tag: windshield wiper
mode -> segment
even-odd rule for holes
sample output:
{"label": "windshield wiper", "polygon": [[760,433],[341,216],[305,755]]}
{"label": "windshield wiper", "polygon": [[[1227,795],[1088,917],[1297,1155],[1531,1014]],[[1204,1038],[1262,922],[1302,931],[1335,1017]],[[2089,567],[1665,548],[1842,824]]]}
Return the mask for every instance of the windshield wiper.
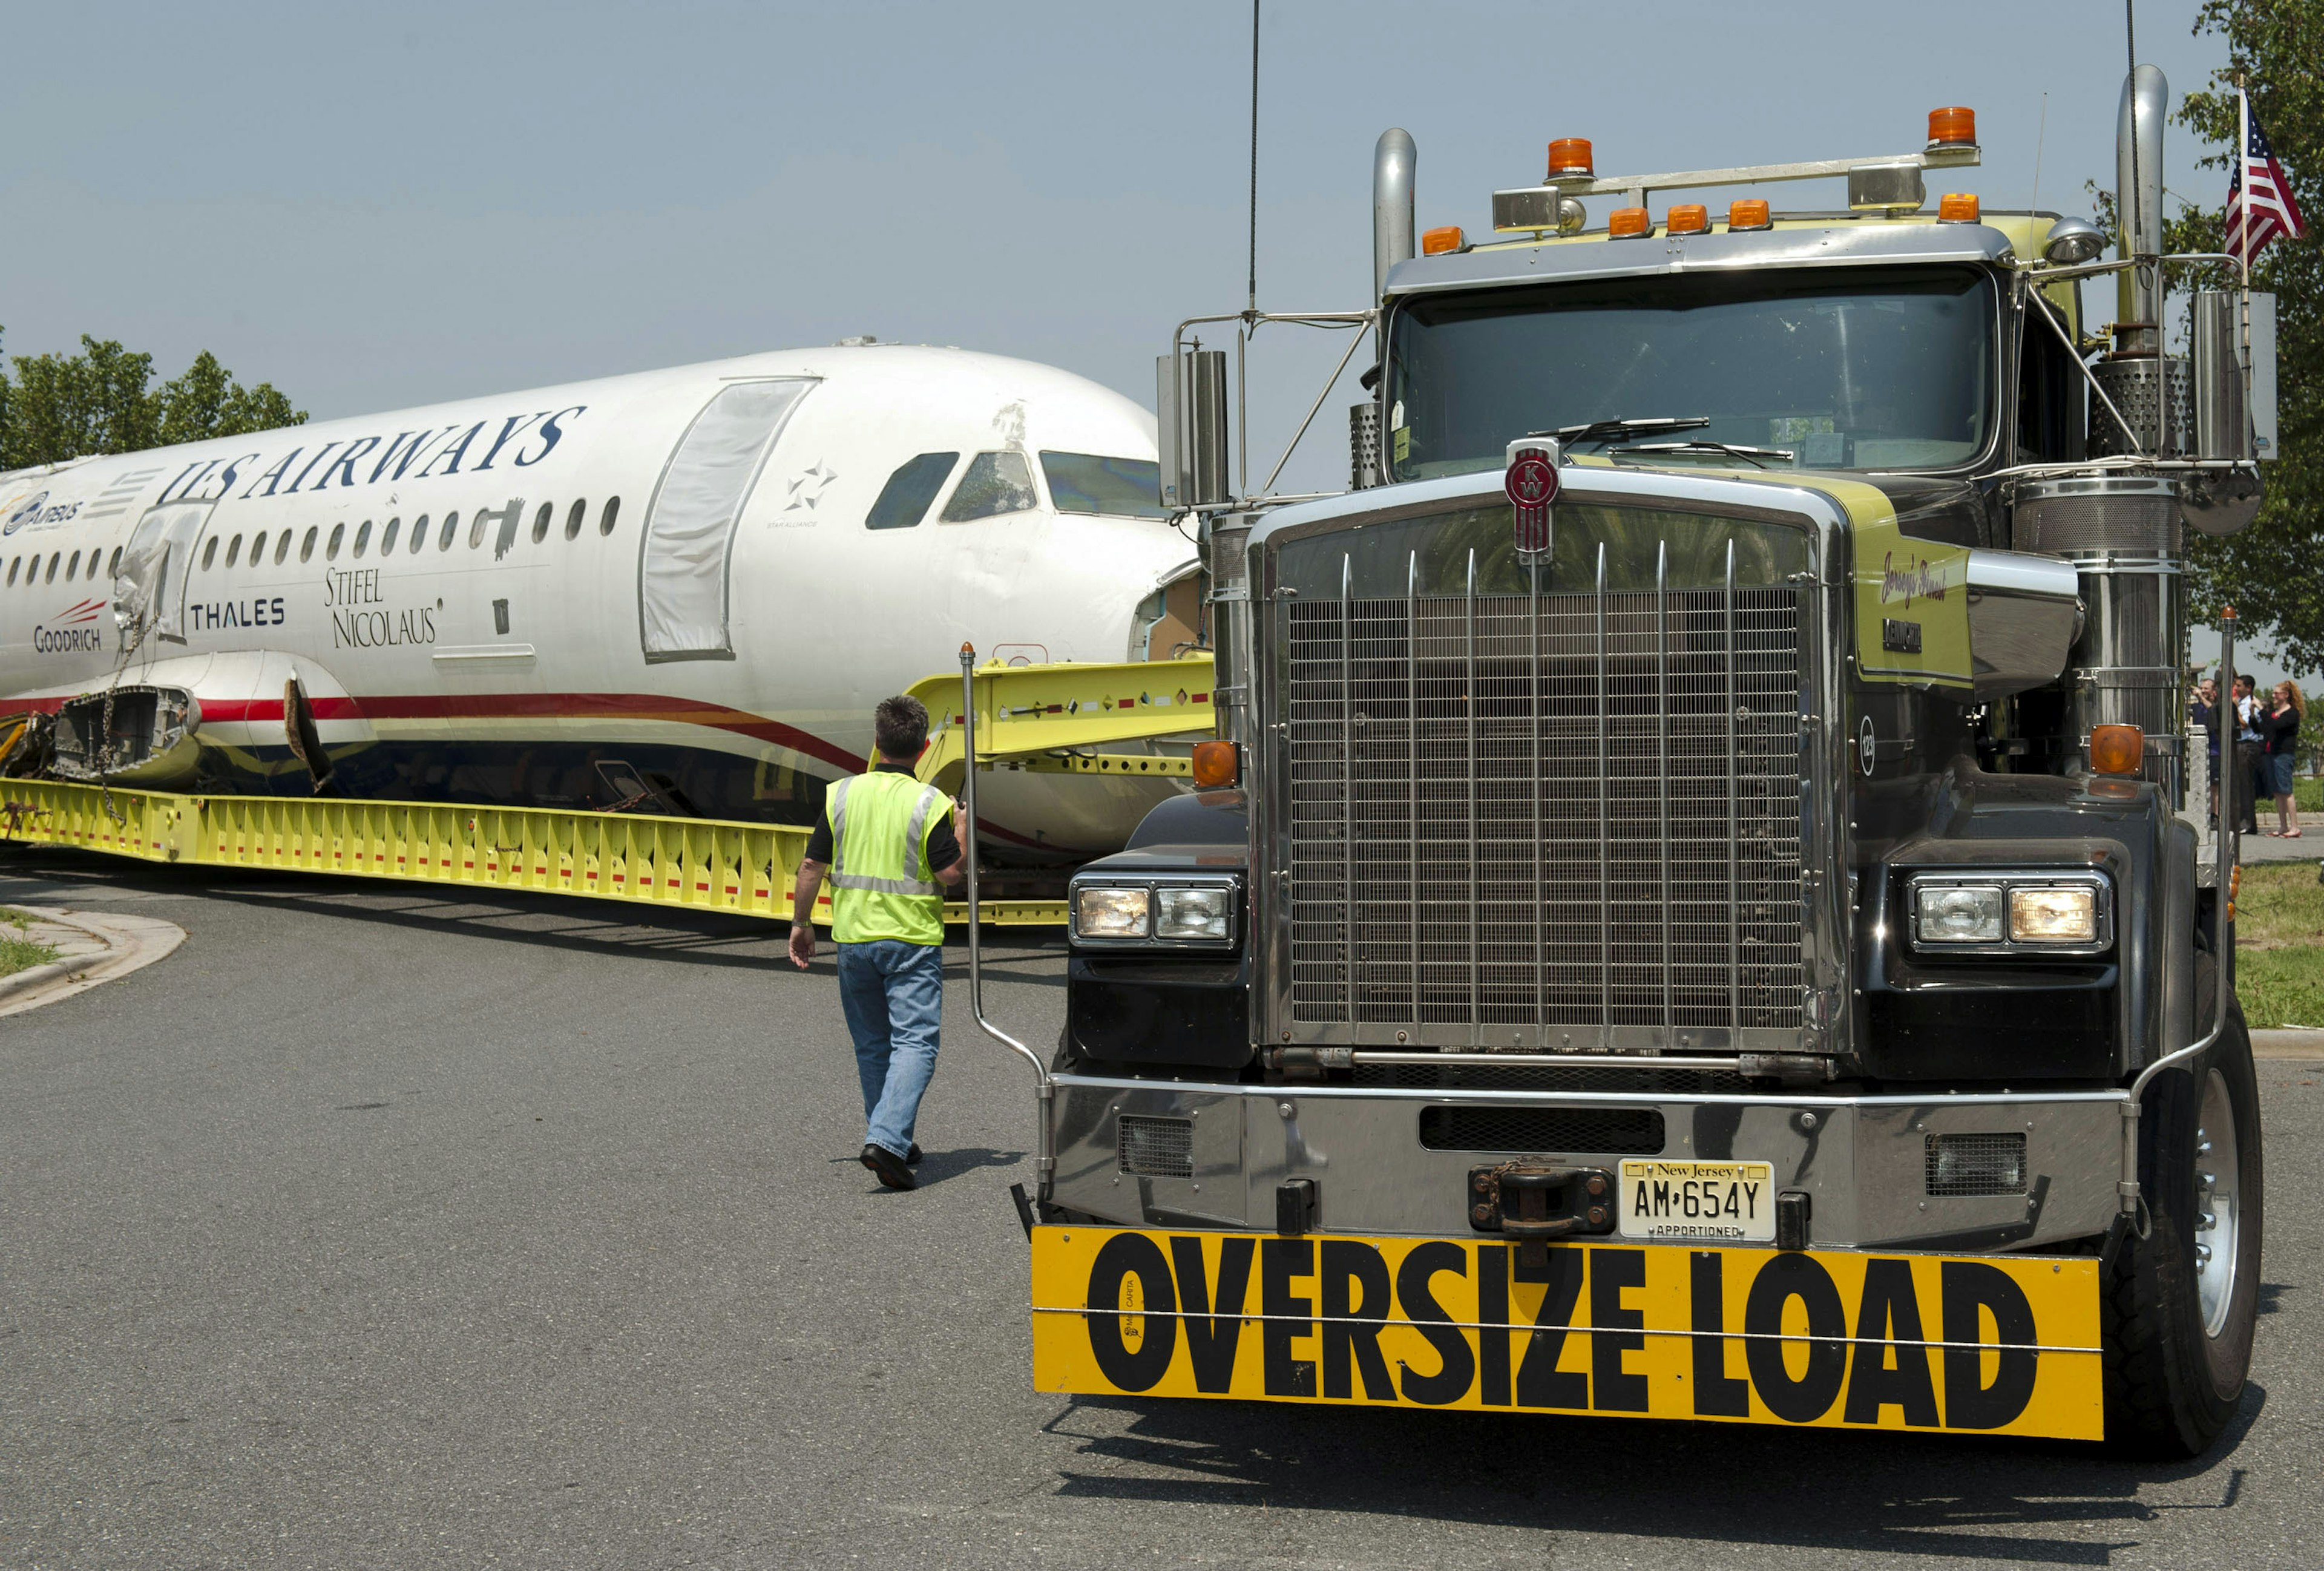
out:
{"label": "windshield wiper", "polygon": [[1709,416],[1656,417],[1606,420],[1526,434],[1529,437],[1552,436],[1567,444],[1603,445],[1641,436],[1707,427],[1711,423]]}
{"label": "windshield wiper", "polygon": [[1612,454],[1660,453],[1691,451],[1715,452],[1742,458],[1762,468],[1767,467],[1760,459],[1774,458],[1792,462],[1795,456],[1793,450],[1736,445],[1706,439],[1694,439],[1683,441],[1652,444],[1628,445],[1611,449]]}

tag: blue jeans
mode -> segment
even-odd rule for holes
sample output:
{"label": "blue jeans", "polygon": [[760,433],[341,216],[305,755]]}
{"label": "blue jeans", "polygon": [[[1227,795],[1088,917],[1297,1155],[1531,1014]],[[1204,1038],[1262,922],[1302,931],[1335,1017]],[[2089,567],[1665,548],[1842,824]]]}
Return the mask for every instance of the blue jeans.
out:
{"label": "blue jeans", "polygon": [[912,1145],[918,1106],[934,1072],[938,1050],[942,998],[942,949],[938,947],[885,939],[837,945],[837,970],[844,1012],[854,1045],[867,1121],[866,1143],[880,1145],[898,1157],[906,1157]]}

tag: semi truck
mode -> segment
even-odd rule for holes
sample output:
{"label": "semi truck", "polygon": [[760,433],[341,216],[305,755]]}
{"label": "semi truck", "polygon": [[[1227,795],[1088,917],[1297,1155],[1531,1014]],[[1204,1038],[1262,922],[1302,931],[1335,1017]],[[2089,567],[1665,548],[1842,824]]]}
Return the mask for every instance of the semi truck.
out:
{"label": "semi truck", "polygon": [[[1053,1053],[1019,1043],[1039,1094],[1037,1184],[1018,1197],[1030,1235],[1034,1378],[1043,1391],[2035,1435],[2185,1456],[2212,1446],[2243,1401],[2259,1294],[2264,1183],[2252,1049],[2233,991],[2234,826],[2187,708],[2185,539],[2248,524],[2274,447],[2271,300],[2172,281],[2235,273],[2234,259],[2163,253],[2161,72],[2138,66],[2118,104],[2117,226],[1981,203],[1974,113],[1939,108],[1917,152],[1609,176],[1586,139],[1553,141],[1541,181],[1492,193],[1490,236],[1416,225],[1414,141],[1391,129],[1375,149],[1372,302],[1287,319],[1350,329],[1378,353],[1351,420],[1351,487],[1296,501],[1231,481],[1226,354],[1189,338],[1286,319],[1251,310],[1184,323],[1160,363],[1163,501],[1201,527],[1218,735],[1195,749],[1195,784],[1071,882],[1066,1022]],[[1789,211],[1756,192],[1845,182],[1845,208]],[[2085,319],[2111,282],[2114,321]]]}

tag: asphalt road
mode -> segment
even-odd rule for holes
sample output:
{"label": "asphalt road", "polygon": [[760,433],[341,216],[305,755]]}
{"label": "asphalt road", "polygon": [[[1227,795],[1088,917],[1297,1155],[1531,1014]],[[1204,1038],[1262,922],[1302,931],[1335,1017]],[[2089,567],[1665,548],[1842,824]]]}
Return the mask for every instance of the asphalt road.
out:
{"label": "asphalt road", "polygon": [[[51,853],[0,863],[0,898],[164,915],[191,934],[176,955],[123,981],[0,1024],[0,1564],[11,1566],[1858,1566],[1997,1561],[2062,1566],[2310,1566],[2324,1562],[2324,1300],[2316,1263],[2324,1200],[2324,1065],[2263,1064],[2272,1196],[2255,1384],[2228,1439],[2200,1465],[2132,1467],[2072,1446],[1655,1423],[1043,1398],[1030,1390],[1025,1245],[1004,1187],[1029,1172],[1030,1099],[1021,1069],[972,1030],[955,979],[943,1062],[923,1120],[926,1188],[888,1194],[854,1161],[861,1112],[831,972],[791,973],[765,925],[727,919],[635,920],[619,906],[552,901],[470,902],[400,887],[145,868]],[[1055,948],[1002,947],[991,1006],[1032,1041],[1054,1040],[1063,999]]]}

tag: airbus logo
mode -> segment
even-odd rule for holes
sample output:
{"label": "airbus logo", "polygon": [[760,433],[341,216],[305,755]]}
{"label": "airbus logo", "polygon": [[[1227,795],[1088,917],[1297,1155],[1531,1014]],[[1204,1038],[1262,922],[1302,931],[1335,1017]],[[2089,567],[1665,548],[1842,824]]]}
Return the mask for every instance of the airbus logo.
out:
{"label": "airbus logo", "polygon": [[43,490],[24,500],[10,513],[4,524],[0,524],[0,536],[13,535],[23,525],[37,517],[47,500],[49,493]]}

